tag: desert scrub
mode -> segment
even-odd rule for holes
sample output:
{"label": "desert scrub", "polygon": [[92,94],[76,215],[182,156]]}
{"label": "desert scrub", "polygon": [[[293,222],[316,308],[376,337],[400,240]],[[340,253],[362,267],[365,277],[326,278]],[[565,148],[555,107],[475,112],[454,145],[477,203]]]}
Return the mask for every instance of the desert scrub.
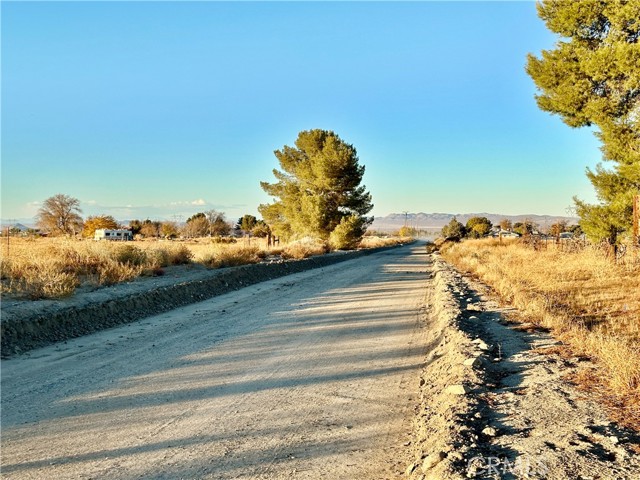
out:
{"label": "desert scrub", "polygon": [[125,281],[129,281],[143,274],[157,274],[162,267],[190,263],[194,254],[186,245],[170,243],[142,242],[133,243],[81,241],[70,239],[52,238],[30,239],[12,238],[8,258],[6,249],[2,249],[1,264],[1,289],[3,293],[9,293],[29,299],[58,298],[72,294],[81,283],[100,285],[111,285]]}
{"label": "desert scrub", "polygon": [[303,239],[291,242],[284,246],[281,253],[281,257],[284,259],[302,259],[317,255],[321,255],[329,252],[329,249],[325,243],[319,240],[308,238],[303,238]]}
{"label": "desert scrub", "polygon": [[212,245],[209,249],[203,252],[195,260],[210,268],[220,268],[258,263],[264,257],[264,253],[256,246],[234,245]]}
{"label": "desert scrub", "polygon": [[51,298],[60,298],[73,294],[79,282],[76,275],[64,271],[64,264],[53,262],[40,262],[36,261],[26,264],[3,259],[2,264],[2,292],[18,293],[22,296],[32,300]]}
{"label": "desert scrub", "polygon": [[598,248],[589,248],[573,253],[562,252],[553,247],[536,251],[520,242],[500,242],[496,240],[473,240],[444,246],[441,250],[443,257],[463,271],[470,272],[492,287],[503,299],[517,307],[530,320],[550,329],[576,353],[593,358],[600,370],[600,380],[610,392],[624,398],[623,402],[638,408],[640,400],[640,267],[634,260],[618,265],[607,259]]}
{"label": "desert scrub", "polygon": [[364,236],[360,242],[358,248],[376,248],[399,245],[404,244],[411,243],[414,239],[411,237],[389,236],[390,237],[370,236]]}

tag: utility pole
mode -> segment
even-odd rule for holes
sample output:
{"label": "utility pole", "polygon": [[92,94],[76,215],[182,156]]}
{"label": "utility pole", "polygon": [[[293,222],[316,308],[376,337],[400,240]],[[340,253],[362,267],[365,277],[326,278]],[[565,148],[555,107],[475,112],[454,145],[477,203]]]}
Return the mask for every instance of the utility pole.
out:
{"label": "utility pole", "polygon": [[403,211],[403,213],[405,217],[404,227],[406,228],[407,227],[408,211]]}

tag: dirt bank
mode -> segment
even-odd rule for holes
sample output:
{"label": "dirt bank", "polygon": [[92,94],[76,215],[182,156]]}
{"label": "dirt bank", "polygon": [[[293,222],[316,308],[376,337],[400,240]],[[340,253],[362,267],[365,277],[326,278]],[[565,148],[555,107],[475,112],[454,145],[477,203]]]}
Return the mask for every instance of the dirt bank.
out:
{"label": "dirt bank", "polygon": [[0,323],[1,349],[3,358],[39,347],[121,324],[127,323],[209,298],[257,283],[310,269],[324,267],[339,262],[382,251],[393,247],[385,247],[351,252],[338,252],[296,261],[281,261],[214,270],[195,265],[173,267],[167,270],[167,274],[161,277],[139,278],[131,282],[101,288],[91,292],[81,292],[69,298],[58,300],[22,301],[3,298]]}
{"label": "dirt bank", "polygon": [[547,333],[511,320],[512,310],[497,303],[483,285],[461,275],[435,255],[433,265],[433,274],[428,302],[431,315],[429,354],[421,378],[420,403],[416,406],[415,441],[413,446],[414,462],[408,466],[406,474],[412,479],[494,478],[507,479],[525,478],[554,479],[640,479],[640,459],[638,454],[639,436],[609,420],[603,408],[575,389],[565,378],[576,371],[583,358],[566,359],[549,353],[559,344]]}

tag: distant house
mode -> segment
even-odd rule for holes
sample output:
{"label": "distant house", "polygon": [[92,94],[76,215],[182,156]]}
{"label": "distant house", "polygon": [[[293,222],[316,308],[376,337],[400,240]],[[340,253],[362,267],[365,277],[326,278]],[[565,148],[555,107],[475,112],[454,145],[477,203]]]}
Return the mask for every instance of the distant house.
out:
{"label": "distant house", "polygon": [[498,230],[491,233],[491,236],[496,238],[500,237],[509,238],[517,238],[521,236],[517,233],[505,230]]}
{"label": "distant house", "polygon": [[123,241],[128,241],[133,240],[133,235],[131,231],[126,229],[98,229],[95,231],[94,238],[96,240],[100,240]]}

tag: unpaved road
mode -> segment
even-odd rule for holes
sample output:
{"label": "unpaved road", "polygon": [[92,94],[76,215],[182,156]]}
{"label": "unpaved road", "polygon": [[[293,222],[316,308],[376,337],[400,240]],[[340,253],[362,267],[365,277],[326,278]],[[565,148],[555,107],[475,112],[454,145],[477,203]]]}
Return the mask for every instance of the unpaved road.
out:
{"label": "unpaved road", "polygon": [[422,320],[427,277],[427,258],[423,248],[413,245],[270,281],[144,320],[38,350],[2,362],[2,478],[216,478],[267,478],[388,479],[402,474],[408,462],[407,454],[420,373],[426,353]]}

